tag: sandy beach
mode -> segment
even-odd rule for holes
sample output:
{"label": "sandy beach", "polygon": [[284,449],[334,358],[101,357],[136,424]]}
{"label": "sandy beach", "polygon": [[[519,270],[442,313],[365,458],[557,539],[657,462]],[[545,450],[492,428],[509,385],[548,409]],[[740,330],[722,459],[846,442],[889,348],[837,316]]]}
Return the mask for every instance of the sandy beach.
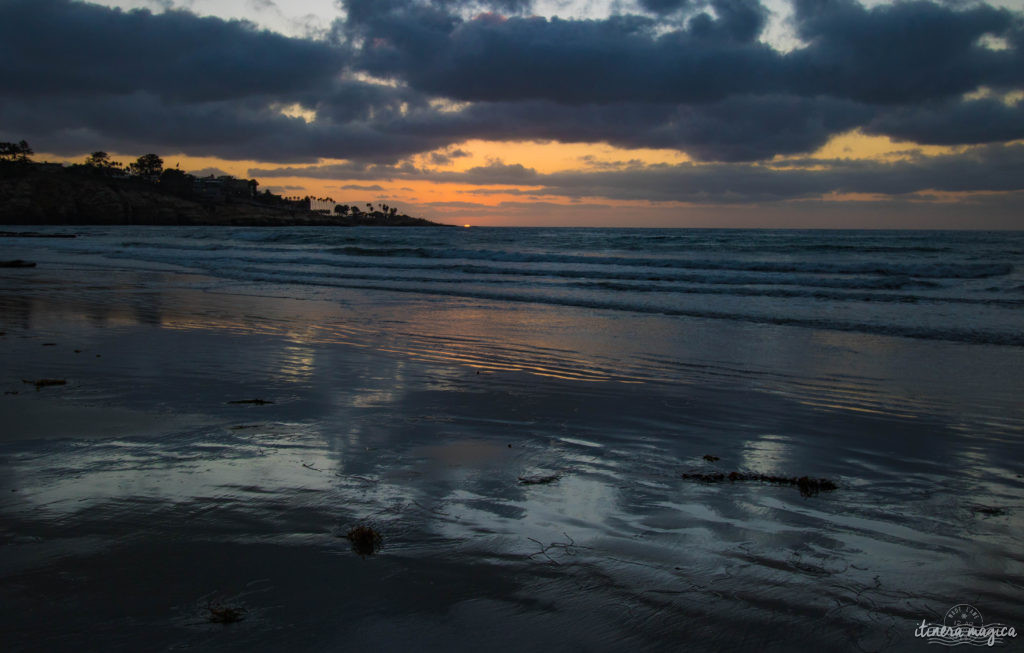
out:
{"label": "sandy beach", "polygon": [[[154,262],[145,270],[82,259],[48,259],[43,245],[7,242],[0,258],[34,258],[38,268],[0,270],[0,413],[3,423],[0,445],[0,624],[5,650],[448,650],[480,647],[495,650],[907,650],[924,646],[914,628],[960,602],[977,606],[987,621],[1024,627],[1024,560],[1020,555],[1024,355],[1018,347],[532,303],[219,278]],[[700,482],[682,476],[732,471],[831,479],[838,489],[804,497],[796,487],[760,482]],[[345,536],[356,525],[370,525],[383,537],[379,552],[360,557]],[[210,614],[225,607],[238,611],[238,622],[214,623]]]}

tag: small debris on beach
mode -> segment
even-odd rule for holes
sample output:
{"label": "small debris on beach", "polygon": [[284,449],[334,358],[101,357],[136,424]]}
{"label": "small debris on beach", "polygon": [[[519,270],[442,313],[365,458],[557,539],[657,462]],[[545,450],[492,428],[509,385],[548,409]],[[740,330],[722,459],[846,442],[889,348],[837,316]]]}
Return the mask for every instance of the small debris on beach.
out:
{"label": "small debris on beach", "polygon": [[591,547],[577,545],[573,539],[567,533],[562,532],[568,542],[553,542],[545,546],[541,541],[531,537],[526,538],[539,545],[540,550],[526,557],[532,559],[536,556],[541,555],[545,557],[550,563],[557,566],[561,564],[548,553],[552,550],[559,550],[565,555],[570,556],[574,556],[578,553],[578,549],[591,549]]}
{"label": "small debris on beach", "polygon": [[76,349],[75,348],[74,353],[78,354],[81,353],[82,350]]}
{"label": "small debris on beach", "polygon": [[37,264],[34,262],[30,262],[19,259],[15,259],[17,260],[0,261],[0,268],[34,268]]}
{"label": "small debris on beach", "polygon": [[47,343],[41,343],[43,344],[40,346],[46,347],[50,347],[55,346],[58,344],[49,342]]}
{"label": "small debris on beach", "polygon": [[260,424],[238,424],[240,425],[231,426],[230,429],[233,430],[240,430],[256,428],[263,426]]}
{"label": "small debris on beach", "polygon": [[555,474],[551,475],[539,475],[522,477],[524,476],[517,477],[521,485],[538,485],[549,484],[557,481],[561,478],[561,474]]}
{"label": "small debris on beach", "polygon": [[1002,516],[1006,514],[1005,510],[1001,508],[981,505],[977,505],[972,508],[972,511],[976,514],[982,514],[988,516]]}
{"label": "small debris on beach", "polygon": [[236,400],[226,402],[229,404],[243,404],[260,405],[273,404],[274,402],[269,400],[257,399],[249,399],[245,400]]}
{"label": "small debris on beach", "polygon": [[382,542],[382,537],[380,533],[371,527],[366,525],[360,525],[351,529],[345,537],[351,542],[353,550],[362,557],[375,554],[380,549]]}
{"label": "small debris on beach", "polygon": [[684,479],[709,483],[726,482],[754,481],[779,485],[788,485],[797,487],[801,495],[807,497],[816,495],[823,491],[834,491],[838,486],[832,480],[821,478],[812,478],[807,476],[797,477],[789,477],[772,475],[739,473],[734,471],[727,474],[721,473],[685,473],[680,476]]}
{"label": "small debris on beach", "polygon": [[720,460],[720,457],[709,454],[705,454],[702,458],[706,461],[712,462],[716,462]]}
{"label": "small debris on beach", "polygon": [[212,605],[208,605],[207,608],[209,612],[208,617],[208,621],[212,623],[228,624],[237,622],[243,620],[246,612],[243,608],[237,608],[226,606]]}
{"label": "small debris on beach", "polygon": [[30,380],[22,379],[23,383],[33,385],[39,390],[44,387],[55,386],[62,386],[67,384],[66,379],[46,379]]}

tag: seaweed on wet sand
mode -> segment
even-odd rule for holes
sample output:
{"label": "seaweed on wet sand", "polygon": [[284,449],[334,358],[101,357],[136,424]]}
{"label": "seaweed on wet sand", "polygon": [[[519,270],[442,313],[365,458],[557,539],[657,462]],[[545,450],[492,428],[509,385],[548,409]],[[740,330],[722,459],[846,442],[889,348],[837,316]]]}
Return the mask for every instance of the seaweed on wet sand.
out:
{"label": "seaweed on wet sand", "polygon": [[55,386],[61,386],[66,385],[67,381],[64,379],[50,379],[42,378],[44,379],[32,380],[22,379],[23,383],[36,386],[37,391],[44,387]]}
{"label": "seaweed on wet sand", "polygon": [[362,557],[375,554],[380,548],[382,544],[382,537],[380,533],[370,526],[362,524],[351,528],[345,537],[351,542],[353,550]]}
{"label": "seaweed on wet sand", "polygon": [[274,402],[270,400],[255,398],[256,399],[235,400],[226,402],[229,404],[239,404],[260,405],[273,404]]}
{"label": "seaweed on wet sand", "polygon": [[685,473],[681,475],[683,479],[709,483],[716,483],[726,481],[733,482],[753,481],[781,485],[787,485],[796,487],[802,496],[809,497],[824,491],[832,491],[838,488],[836,483],[828,479],[822,478],[814,478],[807,476],[795,477],[759,474],[748,474],[733,471],[727,474],[723,473]]}
{"label": "seaweed on wet sand", "polygon": [[557,481],[561,478],[561,474],[552,474],[552,475],[518,476],[519,483],[523,485],[543,485],[552,483]]}
{"label": "seaweed on wet sand", "polygon": [[720,457],[709,454],[705,454],[702,459],[709,462],[716,462],[720,460]]}
{"label": "seaweed on wet sand", "polygon": [[207,617],[209,622],[213,623],[228,624],[240,621],[245,618],[246,610],[243,608],[238,608],[229,606],[209,604],[207,605],[208,613]]}

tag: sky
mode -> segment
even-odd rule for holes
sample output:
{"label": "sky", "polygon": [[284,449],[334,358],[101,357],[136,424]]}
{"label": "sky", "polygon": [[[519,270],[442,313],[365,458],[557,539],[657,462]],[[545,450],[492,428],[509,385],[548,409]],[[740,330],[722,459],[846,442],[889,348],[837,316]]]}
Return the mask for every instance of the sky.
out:
{"label": "sky", "polygon": [[898,228],[1024,229],[1024,0],[896,2],[841,0],[103,0],[0,0],[0,141],[28,140],[40,160],[77,161],[99,149],[126,163],[150,151],[186,171],[251,177],[277,193],[331,198],[341,204],[387,203],[409,214],[454,224],[550,226]]}

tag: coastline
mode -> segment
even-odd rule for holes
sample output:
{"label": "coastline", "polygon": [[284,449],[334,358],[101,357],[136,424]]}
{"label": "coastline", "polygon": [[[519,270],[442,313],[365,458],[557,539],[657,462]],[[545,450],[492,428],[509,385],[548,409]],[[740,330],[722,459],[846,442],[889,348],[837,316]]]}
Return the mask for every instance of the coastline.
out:
{"label": "coastline", "polygon": [[160,183],[132,178],[115,178],[86,170],[79,170],[48,164],[0,162],[0,226],[80,225],[226,226],[237,227],[362,226],[450,226],[406,215],[387,215],[381,212],[339,215],[329,215],[292,206],[288,202],[266,203],[254,198],[225,197],[220,201],[202,201],[196,197],[167,191]]}
{"label": "coastline", "polygon": [[[1015,369],[1004,348],[779,328],[768,330],[684,320],[690,351],[672,378],[641,379],[600,353],[638,327],[609,312],[451,300],[438,304],[380,291],[335,291],[311,297],[303,287],[232,284],[195,274],[68,265],[0,273],[3,382],[7,435],[0,444],[2,537],[7,554],[0,566],[0,594],[10,607],[2,626],[12,650],[178,647],[316,650],[339,645],[450,651],[453,642],[514,651],[524,647],[655,650],[745,648],[787,650],[798,644],[879,649],[909,646],[916,625],[961,597],[987,596],[987,620],[1019,623],[1024,607],[1013,588],[1023,577],[1013,561],[1021,469],[1020,441],[986,435],[981,424],[1019,418],[994,411],[1017,392],[996,383]],[[766,484],[712,484],[686,481],[684,472],[739,469],[833,477],[840,489],[814,497]],[[373,524],[385,537],[380,554],[361,559],[342,535],[360,522]],[[208,604],[236,606],[247,611],[238,624],[208,623]],[[780,358],[762,370],[742,361],[767,346]],[[954,377],[974,379],[976,397],[948,394]],[[746,343],[730,363],[701,361],[737,342]],[[68,385],[35,389],[22,379],[65,378]],[[561,338],[533,337],[522,325],[549,325]],[[593,351],[568,335],[567,324],[594,337]],[[519,479],[558,475],[556,482],[528,486]],[[990,380],[962,366],[969,356]]]}

